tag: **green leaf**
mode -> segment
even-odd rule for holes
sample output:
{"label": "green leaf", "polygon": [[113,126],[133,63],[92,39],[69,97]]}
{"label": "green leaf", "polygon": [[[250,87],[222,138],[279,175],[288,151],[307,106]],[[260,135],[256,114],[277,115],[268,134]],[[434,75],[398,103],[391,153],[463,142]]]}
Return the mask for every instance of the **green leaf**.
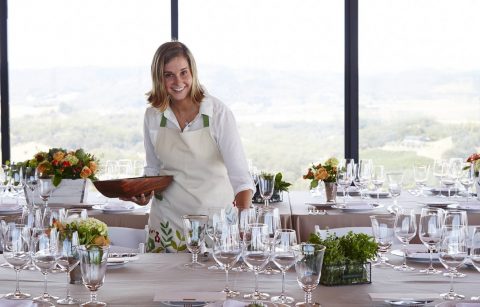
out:
{"label": "green leaf", "polygon": [[317,187],[318,185],[318,180],[315,179],[311,181],[310,185],[310,189],[313,189]]}
{"label": "green leaf", "polygon": [[62,178],[61,175],[57,174],[55,174],[53,178],[53,184],[55,187],[59,187],[58,186],[61,182]]}

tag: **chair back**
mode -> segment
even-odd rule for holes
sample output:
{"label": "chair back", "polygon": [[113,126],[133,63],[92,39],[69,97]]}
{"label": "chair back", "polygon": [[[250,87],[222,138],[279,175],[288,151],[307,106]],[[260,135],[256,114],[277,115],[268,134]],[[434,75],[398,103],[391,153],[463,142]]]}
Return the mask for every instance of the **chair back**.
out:
{"label": "chair back", "polygon": [[123,227],[108,227],[108,234],[110,241],[110,246],[122,247],[132,249],[139,249],[139,247],[144,246],[147,240],[148,233],[146,229],[139,229]]}

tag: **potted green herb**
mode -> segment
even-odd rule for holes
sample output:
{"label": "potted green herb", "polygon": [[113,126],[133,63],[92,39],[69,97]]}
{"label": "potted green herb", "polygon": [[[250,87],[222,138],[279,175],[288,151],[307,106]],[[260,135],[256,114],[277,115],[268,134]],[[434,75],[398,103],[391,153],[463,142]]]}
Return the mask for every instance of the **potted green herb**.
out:
{"label": "potted green herb", "polygon": [[371,265],[369,261],[375,257],[377,252],[378,246],[373,237],[366,234],[360,233],[355,234],[351,231],[342,237],[337,237],[335,233],[327,232],[326,238],[322,238],[316,234],[311,233],[308,242],[326,246],[320,283],[327,286],[371,283]]}

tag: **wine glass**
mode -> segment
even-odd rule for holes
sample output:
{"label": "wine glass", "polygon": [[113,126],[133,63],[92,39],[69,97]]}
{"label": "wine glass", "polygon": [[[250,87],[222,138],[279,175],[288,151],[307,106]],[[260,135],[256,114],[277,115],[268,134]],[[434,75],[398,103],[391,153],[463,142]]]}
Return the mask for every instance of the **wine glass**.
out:
{"label": "wine glass", "polygon": [[44,204],[43,203],[44,208],[48,207],[48,201],[55,188],[55,187],[53,183],[53,176],[44,176],[43,177],[41,173],[39,173],[39,178],[38,187],[40,196]]}
{"label": "wine glass", "polygon": [[46,207],[41,209],[43,209],[43,226],[46,227],[53,227],[56,223],[61,222],[65,219],[65,216],[66,212],[65,208],[54,208]]}
{"label": "wine glass", "polygon": [[58,249],[58,241],[59,241],[57,229],[55,228],[42,228],[42,232],[38,235],[38,239],[34,247],[33,263],[37,268],[44,276],[44,293],[41,295],[32,299],[35,301],[48,303],[58,299],[58,297],[49,294],[47,288],[47,279],[49,271],[55,268],[59,256]]}
{"label": "wine glass", "polygon": [[239,295],[238,291],[231,290],[229,286],[229,270],[234,266],[241,256],[242,248],[238,226],[237,224],[231,224],[220,222],[214,227],[218,229],[216,239],[213,246],[213,256],[216,262],[225,269],[226,279],[225,287],[223,291],[228,298],[234,297]]}
{"label": "wine glass", "polygon": [[304,290],[305,301],[295,304],[298,306],[321,307],[319,303],[312,303],[311,298],[312,292],[318,285],[320,280],[325,250],[325,246],[314,244],[302,243],[295,248],[295,269],[299,286]]}
{"label": "wine glass", "polygon": [[[480,226],[474,226],[472,230],[471,246],[470,253],[470,260],[472,264],[476,269],[476,270],[480,272]],[[473,297],[470,299],[475,300],[480,300],[480,296],[476,296],[478,297]]]}
{"label": "wine glass", "polygon": [[404,271],[411,271],[415,270],[415,268],[408,266],[406,262],[406,256],[408,251],[407,247],[411,239],[415,236],[417,229],[416,216],[414,210],[410,209],[400,208],[397,212],[395,222],[395,234],[398,239],[403,243],[403,255],[404,257],[402,265],[393,267],[395,270]]}
{"label": "wine glass", "polygon": [[365,160],[359,160],[359,162],[358,163],[354,165],[354,179],[353,181],[356,187],[359,189],[361,198],[365,198],[365,194],[364,193],[367,188],[371,178],[371,167],[372,161],[369,159]]}
{"label": "wine glass", "polygon": [[69,285],[70,277],[70,272],[80,263],[79,255],[77,251],[77,247],[79,246],[78,232],[74,232],[70,235],[65,234],[60,240],[59,243],[59,257],[57,260],[58,265],[67,272],[67,278],[66,297],[62,299],[57,300],[57,303],[61,305],[77,305],[80,301],[72,297],[71,298]]}
{"label": "wine glass", "polygon": [[106,304],[97,300],[97,290],[103,285],[106,271],[109,248],[109,246],[89,246],[81,245],[77,247],[77,252],[79,253],[81,273],[83,283],[88,290],[90,290],[90,301],[80,305],[82,306],[106,306]]}
{"label": "wine glass", "polygon": [[21,292],[19,286],[19,273],[25,264],[27,264],[30,258],[29,249],[29,228],[20,224],[11,223],[5,226],[3,240],[3,255],[6,261],[14,268],[16,275],[16,288],[14,292],[6,294],[4,297],[8,299],[19,300],[25,299],[30,297],[30,294]]}
{"label": "wine glass", "polygon": [[[208,210],[208,214],[209,218],[208,223],[206,228],[206,232],[207,236],[211,239],[212,247],[216,239],[215,236],[215,230],[216,224],[224,220],[225,215],[225,211],[223,208],[217,207],[209,207]],[[208,270],[215,270],[224,269],[218,264],[216,263],[211,266],[208,267]]]}
{"label": "wine glass", "polygon": [[274,191],[274,175],[270,173],[262,172],[261,173],[258,178],[259,191],[260,195],[264,201],[264,207],[266,208],[270,208],[269,203],[269,201],[273,195]]}
{"label": "wine glass", "polygon": [[387,172],[388,185],[388,189],[393,199],[393,206],[397,206],[397,199],[400,195],[401,193],[404,175],[403,172],[389,172],[388,174]]}
{"label": "wine glass", "polygon": [[348,187],[352,184],[354,178],[354,174],[353,172],[354,166],[353,159],[345,159],[341,160],[337,167],[337,185],[342,189],[343,195],[343,202],[346,203],[346,191]]}
{"label": "wine glass", "polygon": [[[451,226],[457,228],[461,228],[468,229],[468,219],[467,212],[463,210],[448,209],[444,212],[445,216],[444,221],[444,226]],[[467,275],[466,274],[459,272],[458,272],[456,268],[453,268],[447,272],[442,275],[446,276],[450,276],[452,274],[456,277],[464,277]]]}
{"label": "wine glass", "polygon": [[10,167],[10,178],[11,182],[10,183],[10,187],[13,189],[14,193],[12,193],[12,196],[18,196],[21,192],[23,190],[24,180],[24,174],[23,176],[24,169],[21,165],[17,165],[13,164]]}
{"label": "wine glass", "polygon": [[374,215],[370,216],[372,228],[372,230],[375,240],[378,244],[379,260],[378,262],[372,265],[381,268],[389,268],[394,266],[386,261],[388,260],[385,255],[393,244],[394,234],[395,217],[390,215]]}
{"label": "wine glass", "polygon": [[[456,186],[462,174],[463,168],[464,163],[462,158],[451,158],[449,161],[449,172],[450,176],[453,180],[453,184],[450,186]],[[458,191],[454,191],[454,197],[460,197],[457,195]]]}
{"label": "wine glass", "polygon": [[371,176],[371,181],[374,186],[377,193],[377,200],[379,200],[380,196],[380,189],[383,185],[385,180],[384,168],[385,167],[381,165],[377,165],[375,166],[374,167]]}
{"label": "wine glass", "polygon": [[470,189],[473,185],[475,181],[475,164],[473,163],[468,163],[464,168],[461,175],[459,180],[461,184],[462,184],[466,191],[466,201],[468,204],[469,200],[470,194]]}
{"label": "wine glass", "polygon": [[439,260],[446,269],[450,271],[450,288],[449,292],[439,295],[445,300],[455,300],[464,299],[466,296],[458,294],[454,291],[453,286],[454,273],[451,269],[460,267],[464,262],[468,256],[466,234],[466,227],[445,226],[445,224],[442,228],[442,237],[439,249]]}
{"label": "wine glass", "polygon": [[416,185],[418,189],[418,196],[425,196],[424,192],[424,188],[427,184],[428,177],[429,173],[430,165],[419,165],[415,164],[414,167],[414,180]]}
{"label": "wine glass", "polygon": [[204,267],[204,264],[198,263],[198,256],[205,241],[205,235],[206,229],[208,222],[208,215],[184,215],[182,217],[184,228],[184,233],[188,250],[192,253],[192,259],[190,263],[185,264],[185,266],[194,269]]}
{"label": "wine glass", "polygon": [[[251,224],[256,222],[257,218],[257,209],[255,208],[248,208],[240,211],[239,216],[239,225],[238,223],[241,240],[242,239],[243,241],[243,236],[246,228],[248,224]],[[233,268],[232,271],[241,272],[247,272],[251,271],[251,270],[240,257],[239,261],[241,261],[241,262],[240,266]]]}
{"label": "wine glass", "polygon": [[[273,241],[276,230],[281,228],[281,222],[279,210],[278,208],[260,208],[258,213],[256,222],[267,225],[267,229],[269,237],[270,245],[271,249],[273,249]],[[269,265],[267,265],[266,269],[260,273],[267,274],[279,274],[281,271],[274,269]]]}
{"label": "wine glass", "polygon": [[286,304],[294,302],[293,298],[285,295],[285,281],[286,271],[295,264],[295,258],[294,249],[297,245],[296,231],[291,229],[280,229],[276,230],[273,242],[273,251],[272,260],[282,272],[282,291],[280,296],[275,296],[271,298],[271,302]]}
{"label": "wine glass", "polygon": [[38,185],[38,180],[39,180],[38,176],[38,172],[37,168],[33,167],[27,167],[26,166],[24,175],[25,179],[25,184],[30,192],[31,193],[31,197],[29,198],[30,202],[29,204],[31,207],[35,207],[35,192]]}
{"label": "wine glass", "polygon": [[255,279],[255,289],[253,293],[244,295],[244,298],[247,298],[255,300],[261,300],[268,299],[270,296],[266,293],[259,292],[258,285],[258,278],[259,272],[263,269],[270,259],[270,243],[268,229],[266,224],[256,223],[247,225],[243,237],[243,245],[242,256],[246,264],[254,271]]}
{"label": "wine glass", "polygon": [[428,268],[420,271],[421,273],[432,274],[438,274],[442,272],[433,267],[433,262],[432,255],[433,251],[437,249],[437,247],[441,240],[442,236],[442,228],[444,221],[444,213],[442,209],[438,208],[422,208],[421,213],[419,225],[419,237],[422,242],[428,249],[430,256],[430,263]]}

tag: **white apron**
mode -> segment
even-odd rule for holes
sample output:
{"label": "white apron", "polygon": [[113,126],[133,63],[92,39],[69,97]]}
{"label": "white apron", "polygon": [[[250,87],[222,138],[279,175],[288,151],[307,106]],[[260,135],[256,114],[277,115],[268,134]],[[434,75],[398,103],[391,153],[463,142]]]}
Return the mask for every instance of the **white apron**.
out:
{"label": "white apron", "polygon": [[154,198],[151,205],[149,221],[149,239],[147,245],[147,252],[161,252],[166,251],[177,252],[186,250],[181,216],[189,214],[207,214],[209,207],[225,207],[232,204],[234,197],[233,190],[229,181],[227,171],[217,145],[210,134],[209,119],[208,115],[202,115],[204,127],[198,130],[182,132],[166,128],[166,118],[163,113],[155,146],[155,152],[157,156],[163,163],[163,167],[160,171],[160,175],[173,175],[173,180],[169,187],[162,193],[162,199]]}

